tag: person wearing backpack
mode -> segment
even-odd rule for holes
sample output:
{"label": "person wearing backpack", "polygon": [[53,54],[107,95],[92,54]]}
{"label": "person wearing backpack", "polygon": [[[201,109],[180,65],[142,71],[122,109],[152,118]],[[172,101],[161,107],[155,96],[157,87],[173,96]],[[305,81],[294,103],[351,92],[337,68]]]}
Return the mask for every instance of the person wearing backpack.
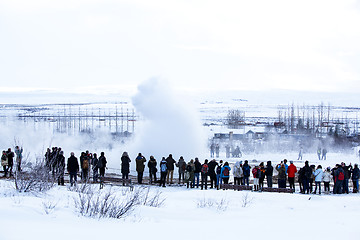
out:
{"label": "person wearing backpack", "polygon": [[181,184],[181,179],[183,184],[184,182],[185,184],[185,175],[186,167],[186,163],[183,157],[184,156],[181,156],[177,164],[175,165],[177,166],[179,170],[178,169],[179,173],[179,184]]}
{"label": "person wearing backpack", "polygon": [[194,188],[194,176],[195,166],[194,161],[192,158],[189,163],[186,166],[186,171],[185,176],[187,187],[187,188],[191,187],[189,188]]}
{"label": "person wearing backpack", "polygon": [[121,170],[123,182],[123,187],[125,184],[124,179],[128,179],[129,178],[130,168],[130,163],[131,161],[127,152],[123,152],[121,159]]}
{"label": "person wearing backpack", "polygon": [[224,184],[228,184],[230,176],[230,173],[231,169],[228,162],[225,162],[225,163],[221,170],[221,178],[224,182]]}
{"label": "person wearing backpack", "polygon": [[99,168],[100,176],[100,188],[102,188],[103,187],[105,171],[107,162],[106,158],[103,151],[102,153],[101,151],[101,154],[98,160],[97,167]]}
{"label": "person wearing backpack", "polygon": [[2,153],[1,160],[1,164],[3,168],[4,173],[4,177],[7,177],[8,167],[8,160],[7,155],[5,149]]}
{"label": "person wearing backpack", "polygon": [[352,176],[353,186],[353,193],[358,193],[359,187],[359,183],[360,171],[357,163],[356,165],[355,163],[354,167],[351,172]]}
{"label": "person wearing backpack", "polygon": [[[195,176],[194,181],[194,186],[198,187],[197,188],[199,187],[200,175],[202,167],[202,165],[197,157],[195,159],[194,165],[195,163],[195,167],[194,176]],[[196,185],[195,183],[196,180]]]}
{"label": "person wearing backpack", "polygon": [[155,158],[153,157],[155,156],[150,156],[149,163],[148,161],[149,175],[149,184],[151,185],[153,182],[153,178],[155,183],[157,181],[156,174],[157,170],[156,165],[157,167],[157,162]]}
{"label": "person wearing backpack", "polygon": [[166,187],[165,185],[166,177],[168,173],[167,165],[167,161],[166,161],[165,157],[163,157],[160,163],[160,185],[158,186]]}
{"label": "person wearing backpack", "polygon": [[243,167],[244,183],[244,185],[245,183],[248,187],[249,185],[250,170],[251,168],[248,163],[248,160],[245,160]]}
{"label": "person wearing backpack", "polygon": [[337,164],[336,167],[335,172],[334,170],[335,179],[334,194],[340,194],[342,193],[342,189],[344,178],[344,171],[341,165]]}
{"label": "person wearing backpack", "polygon": [[86,182],[88,179],[88,174],[90,166],[90,160],[88,156],[87,156],[85,152],[82,152],[80,159],[80,163],[82,171],[82,172],[81,176],[83,181]]}
{"label": "person wearing backpack", "polygon": [[330,192],[330,186],[331,176],[331,172],[330,167],[327,167],[325,171],[323,173],[322,180],[324,183],[324,190],[325,194],[329,194]]}
{"label": "person wearing backpack", "polygon": [[342,193],[346,193],[349,194],[349,181],[352,168],[351,164],[347,166],[346,166],[344,162],[342,162],[341,165],[342,169],[343,167],[344,173],[344,177]]}
{"label": "person wearing backpack", "polygon": [[216,183],[216,188],[219,189],[219,185],[222,184],[221,174],[221,170],[223,165],[223,160],[220,160],[220,161],[216,169],[216,176],[217,180]]}
{"label": "person wearing backpack", "polygon": [[323,178],[323,172],[322,167],[323,166],[319,165],[318,166],[314,173],[315,181],[315,192],[314,190],[313,194],[316,194],[317,189],[319,186],[319,195],[321,195],[321,182]]}
{"label": "person wearing backpack", "polygon": [[144,164],[146,161],[145,157],[144,157],[140,152],[136,158],[136,169],[138,176],[137,175],[138,183],[138,184],[142,184],[143,177],[143,173],[145,169],[145,164]]}
{"label": "person wearing backpack", "polygon": [[211,189],[215,187],[216,187],[217,181],[215,169],[218,165],[218,164],[214,158],[213,160],[211,160],[208,164],[209,170],[208,174],[210,178],[210,187]]}
{"label": "person wearing backpack", "polygon": [[203,165],[202,164],[201,175],[201,189],[202,191],[205,184],[205,190],[207,190],[207,181],[209,169],[208,165],[208,161],[206,158],[205,161]]}

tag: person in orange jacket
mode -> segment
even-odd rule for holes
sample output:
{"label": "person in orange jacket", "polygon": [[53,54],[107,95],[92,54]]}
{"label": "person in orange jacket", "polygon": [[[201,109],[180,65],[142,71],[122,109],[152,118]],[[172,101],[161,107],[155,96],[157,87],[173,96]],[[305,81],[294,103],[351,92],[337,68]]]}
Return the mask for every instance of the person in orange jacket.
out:
{"label": "person in orange jacket", "polygon": [[290,164],[287,170],[288,175],[288,179],[290,187],[291,190],[292,188],[295,192],[295,173],[297,172],[297,168],[296,167],[293,163],[293,161],[290,161]]}

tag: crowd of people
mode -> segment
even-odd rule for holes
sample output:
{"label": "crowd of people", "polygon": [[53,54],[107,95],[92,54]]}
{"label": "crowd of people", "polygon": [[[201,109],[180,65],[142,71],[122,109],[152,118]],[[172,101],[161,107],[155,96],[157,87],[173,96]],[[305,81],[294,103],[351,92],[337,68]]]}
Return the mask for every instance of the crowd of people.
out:
{"label": "crowd of people", "polygon": [[[267,188],[273,188],[273,179],[277,180],[278,188],[287,188],[287,186],[295,192],[296,179],[299,186],[299,191],[304,194],[315,193],[321,194],[322,184],[323,183],[325,193],[330,193],[330,183],[333,182],[332,194],[349,193],[349,183],[352,179],[352,187],[353,193],[359,192],[359,181],[360,173],[358,164],[353,165],[347,165],[343,162],[333,167],[327,167],[323,170],[322,166],[309,165],[309,161],[305,161],[304,166],[298,169],[291,160],[288,164],[286,158],[274,167],[271,161],[267,161],[266,165],[262,162],[255,166],[250,166],[248,161],[237,161],[231,168],[228,162],[205,159],[202,164],[198,158],[191,159],[187,164],[182,155],[177,162],[170,153],[167,158],[163,157],[159,163],[159,170],[157,160],[151,155],[148,162],[140,152],[135,159],[138,184],[143,184],[144,173],[147,161],[149,180],[148,184],[159,184],[159,186],[166,187],[166,184],[174,184],[176,180],[180,185],[184,184],[189,188],[196,188],[207,189],[208,187],[219,189],[222,184],[229,184],[232,169],[233,184],[238,185],[250,185],[250,179],[251,177],[254,191],[261,191],[265,186],[265,178]],[[69,173],[71,187],[77,183],[77,176],[79,172],[83,183],[89,180],[91,174],[93,182],[100,182],[101,186],[103,185],[107,160],[103,151],[98,158],[97,153],[91,153],[88,151],[82,152],[78,160],[73,151],[66,163],[64,153],[60,147],[47,148],[45,155],[45,168],[53,177],[57,179],[59,185],[64,185],[64,179],[65,169]],[[22,171],[21,164],[23,156],[23,149],[16,145],[14,154],[10,148],[6,151],[2,151],[1,164],[3,167],[5,177],[13,175],[13,170],[14,158],[16,162],[16,171]],[[123,152],[121,159],[121,169],[122,179],[129,179],[131,158],[127,152]],[[177,168],[178,174],[178,180],[174,179],[174,172]],[[158,179],[157,176],[158,170],[160,174]]]}
{"label": "crowd of people", "polygon": [[15,157],[16,165],[16,169],[17,171],[21,171],[21,164],[23,156],[22,157],[23,149],[18,146],[16,146],[15,149],[15,154],[9,147],[7,151],[5,150],[2,151],[1,162],[2,168],[3,166],[4,177],[10,176],[13,176],[13,172],[14,160]]}

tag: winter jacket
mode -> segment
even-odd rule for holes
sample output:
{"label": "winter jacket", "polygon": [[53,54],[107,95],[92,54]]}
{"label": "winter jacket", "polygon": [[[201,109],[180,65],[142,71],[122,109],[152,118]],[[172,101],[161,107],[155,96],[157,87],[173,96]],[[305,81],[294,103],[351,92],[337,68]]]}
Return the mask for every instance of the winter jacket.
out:
{"label": "winter jacket", "polygon": [[23,149],[22,148],[20,149],[21,148],[16,148],[15,151],[16,157],[16,161],[19,163],[22,159],[22,155]]}
{"label": "winter jacket", "polygon": [[355,167],[352,171],[352,180],[358,180],[360,177],[360,171],[358,167]]}
{"label": "winter jacket", "polygon": [[250,171],[251,167],[246,163],[244,163],[243,168],[243,173],[244,177],[249,177],[250,175]]}
{"label": "winter jacket", "polygon": [[243,177],[243,172],[240,162],[238,162],[240,161],[236,162],[234,166],[233,171],[234,178],[239,178]]}
{"label": "winter jacket", "polygon": [[185,173],[186,165],[186,163],[184,159],[182,158],[180,158],[178,163],[177,166],[179,168],[179,172],[180,174]]}
{"label": "winter jacket", "polygon": [[149,172],[154,174],[155,173],[157,172],[157,167],[156,169],[157,163],[155,158],[150,158],[149,162],[148,163]]}
{"label": "winter jacket", "polygon": [[6,155],[7,154],[2,154],[1,159],[1,165],[4,166],[8,166],[8,159]]}
{"label": "winter jacket", "polygon": [[70,173],[74,173],[79,171],[79,165],[78,160],[75,156],[71,156],[68,158],[67,167],[67,171]]}
{"label": "winter jacket", "polygon": [[[229,178],[230,177],[230,173],[231,169],[229,166],[223,166],[221,170],[221,175],[220,173],[221,177],[222,178]],[[224,175],[224,171],[227,171],[228,170],[229,175],[227,176]],[[227,170],[224,169],[227,168]]]}
{"label": "winter jacket", "polygon": [[322,169],[319,168],[314,172],[315,182],[321,182],[323,178],[323,173]]}
{"label": "winter jacket", "polygon": [[209,171],[210,176],[211,174],[215,174],[215,169],[217,165],[218,167],[218,163],[215,161],[213,160],[208,163]]}
{"label": "winter jacket", "polygon": [[169,157],[166,158],[167,165],[167,169],[170,170],[174,170],[174,166],[176,163],[176,162],[173,158],[169,156]]}
{"label": "winter jacket", "polygon": [[351,169],[353,167],[349,166],[344,166],[342,167],[344,171],[344,178],[346,179],[350,179]]}
{"label": "winter jacket", "polygon": [[121,172],[122,174],[126,174],[130,173],[130,163],[131,161],[129,157],[128,156],[124,156],[124,154],[121,158]]}
{"label": "winter jacket", "polygon": [[273,176],[273,168],[270,161],[268,161],[267,164],[265,171],[265,175],[269,177]]}
{"label": "winter jacket", "polygon": [[8,164],[9,166],[13,166],[13,164],[14,152],[8,151],[6,152],[8,160]]}
{"label": "winter jacket", "polygon": [[297,169],[295,165],[294,164],[290,164],[287,170],[288,176],[290,178],[294,178],[295,176],[296,171],[297,173]]}
{"label": "winter jacket", "polygon": [[283,167],[278,168],[278,178],[281,179],[286,179],[286,170],[285,166]]}
{"label": "winter jacket", "polygon": [[309,165],[305,165],[303,168],[304,178],[306,178],[310,180],[312,177],[312,170],[310,166]]}
{"label": "winter jacket", "polygon": [[100,156],[98,160],[97,166],[99,169],[104,168],[106,168],[107,161],[105,156]]}
{"label": "winter jacket", "polygon": [[63,173],[65,170],[65,157],[61,154],[59,154],[56,161],[56,168],[58,172]]}
{"label": "winter jacket", "polygon": [[144,172],[145,166],[146,159],[142,156],[138,156],[136,159],[136,171],[139,172]]}
{"label": "winter jacket", "polygon": [[202,166],[200,162],[199,161],[195,161],[194,163],[195,165],[195,169],[194,173],[200,173],[201,172]]}
{"label": "winter jacket", "polygon": [[322,181],[325,182],[330,182],[331,180],[331,173],[327,171],[325,171],[323,172]]}

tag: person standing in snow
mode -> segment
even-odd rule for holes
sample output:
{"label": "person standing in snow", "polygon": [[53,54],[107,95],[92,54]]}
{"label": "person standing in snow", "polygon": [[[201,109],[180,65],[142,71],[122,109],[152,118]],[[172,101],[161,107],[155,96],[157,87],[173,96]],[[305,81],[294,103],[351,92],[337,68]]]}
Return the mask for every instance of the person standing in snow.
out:
{"label": "person standing in snow", "polygon": [[248,160],[245,160],[243,167],[244,183],[244,185],[245,183],[248,187],[249,185],[250,170],[251,168],[248,163]]}
{"label": "person standing in snow", "polygon": [[271,161],[267,161],[267,164],[265,169],[265,173],[267,180],[267,187],[272,188],[273,183],[272,179],[273,175],[273,169]]}
{"label": "person standing in snow", "polygon": [[300,147],[299,154],[298,155],[298,159],[296,160],[302,160],[303,156],[303,147]]}
{"label": "person standing in snow", "polygon": [[217,180],[216,184],[216,188],[219,189],[219,185],[222,184],[221,175],[221,171],[223,164],[223,160],[220,160],[220,161],[216,169],[216,176]]}
{"label": "person standing in snow", "polygon": [[288,175],[288,179],[290,187],[291,190],[292,188],[295,193],[295,173],[297,172],[297,168],[296,167],[293,163],[293,161],[290,161],[290,164],[287,170]]}
{"label": "person standing in snow", "polygon": [[219,158],[220,147],[219,144],[216,144],[215,148],[216,158]]}
{"label": "person standing in snow", "polygon": [[330,167],[327,167],[325,171],[324,170],[322,180],[324,183],[324,190],[325,194],[329,194],[330,192],[330,187],[331,175],[331,171]]}
{"label": "person standing in snow", "polygon": [[319,165],[318,166],[314,173],[315,183],[315,192],[314,190],[313,194],[316,194],[317,189],[319,186],[319,195],[321,195],[321,182],[323,178],[323,172],[322,167],[323,166]]}
{"label": "person standing in snow", "polygon": [[[195,185],[198,189],[199,186],[200,174],[202,167],[202,165],[197,157],[195,159],[194,165],[195,163],[195,167],[194,176],[195,176],[194,181],[194,187]],[[196,180],[196,185],[195,183]]]}
{"label": "person standing in snow", "polygon": [[321,160],[326,160],[327,151],[324,147],[322,150],[322,155]]}
{"label": "person standing in snow", "polygon": [[67,169],[68,173],[69,173],[71,186],[76,185],[77,181],[77,174],[79,170],[79,164],[77,158],[75,156],[74,152],[71,152],[71,156],[68,159],[67,165]]}
{"label": "person standing in snow", "polygon": [[58,157],[57,155],[56,164],[56,170],[55,168],[57,179],[58,177],[58,185],[64,185],[64,179],[65,165],[65,161],[64,152],[62,151],[60,151]]}
{"label": "person standing in snow", "polygon": [[148,161],[149,175],[149,184],[152,184],[153,182],[153,178],[155,183],[157,181],[156,174],[157,170],[156,165],[157,167],[157,162],[155,158],[153,157],[155,156],[150,156],[149,163]]}
{"label": "person standing in snow", "polygon": [[215,144],[213,143],[211,143],[210,148],[210,157],[213,158],[214,157],[215,149]]}
{"label": "person standing in snow", "polygon": [[13,166],[13,162],[14,156],[15,158],[14,152],[11,151],[11,148],[8,148],[8,151],[6,153],[8,160],[8,171],[10,176],[14,175],[12,174]]}
{"label": "person standing in snow", "polygon": [[4,177],[7,177],[8,167],[8,159],[5,149],[2,153],[1,160],[1,164],[3,168],[4,173]]}
{"label": "person standing in snow", "polygon": [[21,166],[23,149],[22,146],[20,149],[19,146],[16,146],[15,148],[16,160],[17,166],[16,168],[19,173],[21,170]]}
{"label": "person standing in snow", "polygon": [[185,177],[186,163],[183,157],[184,156],[181,156],[176,166],[178,167],[179,171],[179,184],[181,184],[181,179],[183,184],[184,182],[185,184]]}
{"label": "person standing in snow", "polygon": [[231,169],[228,162],[225,162],[225,163],[221,170],[221,178],[224,182],[224,184],[228,184],[230,176],[230,173]]}
{"label": "person standing in snow", "polygon": [[185,176],[187,185],[187,188],[191,187],[192,188],[196,187],[194,185],[194,176],[195,166],[194,161],[192,158],[191,161],[187,164],[186,168],[186,172]]}
{"label": "person standing in snow", "polygon": [[321,155],[322,151],[321,147],[318,147],[317,152],[318,159],[321,160]]}
{"label": "person standing in snow", "polygon": [[121,159],[121,174],[122,172],[123,185],[125,185],[124,179],[129,179],[130,167],[130,163],[131,161],[127,152],[123,152]]}
{"label": "person standing in snow", "polygon": [[173,175],[176,162],[173,158],[172,155],[173,154],[168,154],[170,155],[166,158],[167,166],[168,173],[167,174],[167,184],[173,184]]}
{"label": "person standing in snow", "polygon": [[282,163],[277,166],[278,176],[278,188],[286,188],[286,169],[284,163]]}
{"label": "person standing in snow", "polygon": [[241,161],[237,161],[234,166],[233,171],[234,181],[234,185],[242,185],[243,172],[241,164],[242,163]]}
{"label": "person standing in snow", "polygon": [[160,174],[161,172],[160,181],[160,186],[165,187],[166,187],[165,185],[166,177],[168,173],[167,165],[167,161],[166,161],[165,157],[163,157],[160,163]]}
{"label": "person standing in snow", "polygon": [[262,191],[262,190],[264,187],[265,173],[265,169],[264,164],[262,161],[259,166],[259,171],[260,169],[259,175],[260,173],[259,178],[259,187],[261,191]]}
{"label": "person standing in snow", "polygon": [[205,190],[207,190],[207,181],[209,169],[208,165],[208,161],[207,158],[202,166],[201,173],[201,189],[202,191],[205,184]]}
{"label": "person standing in snow", "polygon": [[92,157],[91,163],[93,172],[93,182],[96,183],[98,179],[98,165],[97,167],[98,160],[97,155],[95,152]]}
{"label": "person standing in snow", "polygon": [[145,164],[144,164],[146,161],[145,157],[144,157],[140,152],[136,158],[136,169],[138,176],[138,184],[142,184],[143,177],[143,173],[145,169]]}
{"label": "person standing in snow", "polygon": [[359,187],[360,170],[359,169],[358,164],[355,164],[354,167],[351,172],[352,176],[353,186],[353,193],[358,193]]}
{"label": "person standing in snow", "polygon": [[259,182],[260,170],[259,166],[255,166],[252,170],[253,178],[254,191],[258,191],[259,189]]}
{"label": "person standing in snow", "polygon": [[103,151],[102,153],[101,151],[101,154],[98,160],[97,166],[99,170],[100,174],[100,188],[102,188],[103,187],[105,171],[107,162],[106,158]]}
{"label": "person standing in snow", "polygon": [[309,188],[310,178],[311,180],[312,174],[312,170],[310,166],[309,165],[308,161],[305,161],[305,165],[302,169],[303,173],[303,193],[305,193],[309,194],[310,189]]}
{"label": "person standing in snow", "polygon": [[213,160],[211,160],[208,164],[209,169],[210,183],[210,187],[211,189],[217,186],[217,181],[216,174],[215,170],[218,165],[218,164],[214,158]]}

